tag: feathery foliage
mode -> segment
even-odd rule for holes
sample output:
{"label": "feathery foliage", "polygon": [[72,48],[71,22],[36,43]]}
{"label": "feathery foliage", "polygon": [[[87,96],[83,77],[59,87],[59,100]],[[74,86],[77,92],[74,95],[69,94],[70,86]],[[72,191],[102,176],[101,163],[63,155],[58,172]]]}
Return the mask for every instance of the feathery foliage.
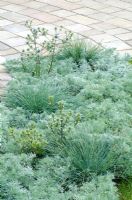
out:
{"label": "feathery foliage", "polygon": [[[60,36],[61,45],[56,44],[55,40],[60,41],[56,34],[54,40],[45,43],[43,47],[49,51],[50,55],[45,57],[42,49],[31,47],[33,38],[29,36],[29,53],[33,54],[22,58],[22,60],[10,61],[5,64],[14,78],[9,84],[6,95],[2,100],[0,107],[0,200],[40,200],[38,199],[51,200],[119,200],[120,196],[130,198],[130,188],[128,184],[123,185],[122,182],[132,179],[132,92],[132,70],[129,56],[121,56],[111,49],[104,49],[100,47],[85,43],[84,41],[73,39],[70,43],[68,34],[63,42],[63,35]],[[34,28],[30,27],[36,42],[39,33],[43,34],[40,29],[35,30]]]}

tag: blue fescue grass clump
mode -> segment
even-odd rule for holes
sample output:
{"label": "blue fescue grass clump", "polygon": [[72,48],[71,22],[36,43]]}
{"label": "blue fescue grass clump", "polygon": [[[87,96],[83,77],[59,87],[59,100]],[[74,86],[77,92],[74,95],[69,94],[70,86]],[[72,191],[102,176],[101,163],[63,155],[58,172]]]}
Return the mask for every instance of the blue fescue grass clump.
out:
{"label": "blue fescue grass clump", "polygon": [[38,200],[40,199],[51,200],[117,200],[122,199],[131,200],[130,187],[127,181],[132,179],[132,92],[132,68],[129,60],[129,56],[121,56],[111,49],[105,49],[80,41],[73,40],[64,44],[59,48],[53,59],[52,67],[49,72],[48,64],[50,57],[40,56],[39,76],[32,73],[35,67],[34,59],[34,55],[14,61],[9,61],[6,65],[13,78],[9,85],[0,105],[0,199],[5,200],[9,199],[20,200]]}
{"label": "blue fescue grass clump", "polygon": [[[59,100],[59,96],[58,92],[59,88],[53,86],[49,86],[41,81],[33,85],[26,85],[24,84],[22,85],[18,83],[15,87],[10,90],[10,87],[7,94],[7,105],[8,105],[14,108],[18,107],[22,107],[24,109],[34,113],[41,113],[45,111],[47,111],[51,112],[55,111],[56,107],[57,100]],[[53,102],[50,102],[51,101]]]}

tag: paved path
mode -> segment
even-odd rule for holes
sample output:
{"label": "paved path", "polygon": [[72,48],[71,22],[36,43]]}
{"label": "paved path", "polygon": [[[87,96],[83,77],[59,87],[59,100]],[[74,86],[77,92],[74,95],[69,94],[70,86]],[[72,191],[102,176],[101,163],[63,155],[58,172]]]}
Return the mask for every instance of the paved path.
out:
{"label": "paved path", "polygon": [[[132,0],[33,0],[0,0],[0,63],[2,63],[4,59],[9,59],[18,57],[22,49],[25,48],[25,39],[24,39],[28,32],[27,28],[24,25],[26,20],[33,20],[33,24],[37,26],[41,25],[48,29],[49,31],[53,31],[54,26],[58,26],[62,25],[68,29],[84,37],[84,39],[89,40],[89,39],[97,43],[101,43],[104,47],[113,47],[122,53],[126,52],[132,54]],[[7,79],[11,79],[6,74],[4,69],[2,65],[0,65],[0,94],[1,90],[6,83]]]}

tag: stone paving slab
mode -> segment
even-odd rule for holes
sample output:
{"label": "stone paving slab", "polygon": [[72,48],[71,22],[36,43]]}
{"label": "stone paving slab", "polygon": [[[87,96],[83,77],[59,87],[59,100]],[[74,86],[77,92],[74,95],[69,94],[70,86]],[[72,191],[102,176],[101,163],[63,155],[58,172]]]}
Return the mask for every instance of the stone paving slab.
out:
{"label": "stone paving slab", "polygon": [[[7,59],[11,59],[19,57],[21,50],[26,48],[25,39],[26,36],[29,32],[24,23],[28,20],[32,20],[35,27],[36,26],[41,26],[47,28],[52,35],[53,27],[58,26],[64,26],[65,28],[74,32],[87,41],[91,40],[95,43],[101,43],[105,47],[109,47],[116,48],[121,54],[128,53],[132,55],[132,0],[0,0],[0,81],[0,85],[7,85],[4,83],[9,80],[4,68],[1,64]],[[1,81],[6,81],[2,84]]]}

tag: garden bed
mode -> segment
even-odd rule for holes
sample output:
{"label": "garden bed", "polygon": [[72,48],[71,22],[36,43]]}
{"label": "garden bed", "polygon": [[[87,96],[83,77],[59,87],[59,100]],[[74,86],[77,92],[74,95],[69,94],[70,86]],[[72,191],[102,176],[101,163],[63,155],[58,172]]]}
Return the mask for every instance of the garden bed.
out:
{"label": "garden bed", "polygon": [[[132,200],[131,185],[132,171],[132,68],[129,56],[121,56],[111,49],[103,49],[73,38],[71,33],[66,31],[62,34],[66,37],[61,38],[55,28],[55,34],[49,41],[45,40],[49,34],[43,29],[33,29],[30,23],[29,25],[31,32],[27,39],[29,47],[27,51],[22,54],[21,59],[7,62],[6,66],[13,79],[10,82],[0,105],[0,199],[7,200],[38,200],[40,199],[49,200],[120,200]],[[39,37],[44,38],[43,44],[37,43]],[[128,195],[127,199],[123,195],[127,193]],[[45,49],[47,56],[44,56]]]}

